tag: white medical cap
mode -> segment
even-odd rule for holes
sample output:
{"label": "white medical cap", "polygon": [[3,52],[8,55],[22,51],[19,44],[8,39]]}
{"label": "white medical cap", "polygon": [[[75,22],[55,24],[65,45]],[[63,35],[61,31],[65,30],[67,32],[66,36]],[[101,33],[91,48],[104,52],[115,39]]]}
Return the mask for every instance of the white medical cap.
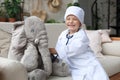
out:
{"label": "white medical cap", "polygon": [[84,10],[82,8],[75,6],[72,6],[68,7],[65,13],[64,20],[66,20],[66,17],[71,14],[77,17],[81,23],[81,24],[84,23]]}

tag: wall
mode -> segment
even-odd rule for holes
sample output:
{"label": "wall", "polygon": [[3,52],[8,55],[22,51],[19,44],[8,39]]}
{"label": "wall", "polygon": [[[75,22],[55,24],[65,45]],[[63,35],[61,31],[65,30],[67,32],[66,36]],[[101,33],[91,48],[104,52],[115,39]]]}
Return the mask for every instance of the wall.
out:
{"label": "wall", "polygon": [[[51,12],[48,6],[48,1],[50,0],[39,0],[40,2],[39,1],[39,6],[35,6],[38,4],[38,0],[23,0],[25,1],[24,4],[24,12],[27,12],[31,14],[32,11],[37,10],[39,11],[40,10],[45,10],[47,13],[47,20],[52,19],[54,19],[59,22],[64,22],[64,17],[63,19],[65,11],[67,7],[68,2],[69,3],[72,3],[74,1],[72,0],[61,0],[62,4],[61,2],[61,7],[59,11],[57,12]],[[90,8],[89,3],[90,0],[87,1],[87,2],[84,0],[79,0],[81,6],[85,11],[85,13],[87,13],[85,17],[85,23],[89,25],[91,25],[91,17],[89,16],[91,16],[90,12]],[[0,0],[0,2],[3,2],[5,0]],[[35,8],[37,7],[40,9],[38,10],[38,9]],[[41,1],[41,5],[40,3]]]}
{"label": "wall", "polygon": [[88,0],[87,1],[83,0],[79,0],[80,6],[84,9],[85,13],[85,24],[87,25],[91,25],[92,24],[91,19],[91,7],[92,1]]}
{"label": "wall", "polygon": [[[70,3],[74,2],[72,1],[74,0],[61,0],[62,4],[61,2],[61,7],[59,11],[57,12],[51,12],[48,6],[48,1],[50,0],[39,0],[41,2],[42,4],[39,3],[39,7],[38,5],[39,8],[41,11],[41,9],[46,11],[47,13],[47,20],[52,19],[54,19],[59,22],[64,22],[64,18],[63,20],[65,9],[67,8],[67,4]],[[32,13],[30,12],[37,9],[35,8],[38,6],[36,6],[38,3],[36,3],[38,0],[27,0],[23,0],[25,1],[24,6],[24,12]],[[84,8],[86,13],[90,13],[90,8],[88,4],[89,4],[89,0],[87,2],[83,0],[79,0],[80,2],[81,8],[82,6],[83,10]],[[86,14],[85,19],[85,23],[87,24],[91,24],[90,15],[91,14]],[[5,0],[0,0],[0,2],[4,1]]]}
{"label": "wall", "polygon": [[[42,2],[41,7],[42,5],[41,9],[46,11],[47,13],[47,20],[52,19],[56,19],[56,21],[63,22],[63,19],[64,13],[68,3],[72,2],[72,0],[61,0],[61,7],[58,12],[54,12],[50,11],[49,7],[48,6],[48,1],[50,0],[41,0],[41,4]],[[32,9],[33,8],[36,6],[32,3],[37,2],[37,0],[29,0],[31,1],[27,0],[25,2],[25,10],[24,11],[30,12]],[[39,6],[40,8],[40,5]]]}
{"label": "wall", "polygon": [[[41,10],[45,10],[47,13],[47,19],[46,17],[47,20],[54,19],[59,22],[64,22],[63,16],[64,18],[65,9],[67,8],[67,4],[70,3],[74,2],[72,1],[74,0],[61,0],[62,4],[61,2],[61,7],[59,11],[57,12],[51,12],[48,6],[48,1],[50,0],[39,0],[40,1],[38,4],[38,0],[24,0],[25,1],[24,4],[24,12],[27,12],[31,14],[32,11],[37,10],[37,11]],[[80,5],[85,11],[85,23],[87,26],[91,26],[92,25],[91,12],[91,6],[94,0],[79,0]],[[107,10],[105,9],[107,9],[107,5],[106,4],[103,5],[106,5],[105,7],[103,6],[101,8],[101,2],[104,1],[104,2],[108,0],[99,0],[101,1],[98,0],[99,8],[101,9],[98,9],[99,13],[100,13],[104,14],[104,12],[106,16],[107,16]],[[102,28],[107,28],[107,20],[104,18],[108,18],[107,17],[102,17],[102,21],[103,20],[100,24],[102,24]],[[36,9],[37,6],[35,5],[39,4],[39,9]],[[0,2],[4,1],[5,0],[0,0]]]}

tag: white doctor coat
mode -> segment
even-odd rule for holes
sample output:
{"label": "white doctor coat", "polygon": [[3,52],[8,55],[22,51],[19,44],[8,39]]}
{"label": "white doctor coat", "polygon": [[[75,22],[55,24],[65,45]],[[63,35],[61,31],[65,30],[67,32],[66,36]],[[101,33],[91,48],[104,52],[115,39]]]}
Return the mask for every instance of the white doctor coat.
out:
{"label": "white doctor coat", "polygon": [[63,31],[60,35],[58,39],[58,41],[56,45],[56,50],[61,60],[62,58],[69,66],[73,80],[109,80],[109,79],[106,73],[103,68],[99,62],[96,58],[92,50],[90,49],[89,44],[89,40],[84,30],[82,29],[81,29],[77,32],[73,34],[73,38],[72,36],[68,41],[68,38],[66,36],[69,32],[68,28],[67,30]]}

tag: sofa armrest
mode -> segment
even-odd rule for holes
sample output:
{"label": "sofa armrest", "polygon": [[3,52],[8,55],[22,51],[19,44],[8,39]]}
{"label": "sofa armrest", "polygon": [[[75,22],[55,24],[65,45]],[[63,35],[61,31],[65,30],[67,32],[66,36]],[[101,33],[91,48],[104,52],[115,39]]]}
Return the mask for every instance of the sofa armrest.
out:
{"label": "sofa armrest", "polygon": [[111,43],[106,43],[102,44],[102,53],[105,55],[111,55],[116,56],[120,56],[120,37],[111,37],[112,41]]}
{"label": "sofa armrest", "polygon": [[5,58],[0,57],[0,73],[3,75],[0,75],[0,76],[1,77],[4,78],[4,79],[1,80],[24,80],[28,80],[28,76],[27,71],[25,68],[20,62],[12,60]]}

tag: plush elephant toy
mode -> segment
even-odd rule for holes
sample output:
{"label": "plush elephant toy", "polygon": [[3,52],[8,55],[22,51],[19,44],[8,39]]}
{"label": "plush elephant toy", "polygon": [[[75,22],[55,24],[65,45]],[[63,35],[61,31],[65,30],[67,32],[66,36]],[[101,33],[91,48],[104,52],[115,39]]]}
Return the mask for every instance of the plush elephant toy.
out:
{"label": "plush elephant toy", "polygon": [[28,18],[24,21],[16,22],[14,23],[14,27],[12,32],[12,36],[11,43],[8,55],[8,58],[11,59],[19,61],[24,65],[28,72],[28,76],[29,80],[46,80],[46,79],[52,72],[52,64],[50,55],[48,47],[48,39],[47,34],[44,23],[40,18],[33,16],[32,16]]}

